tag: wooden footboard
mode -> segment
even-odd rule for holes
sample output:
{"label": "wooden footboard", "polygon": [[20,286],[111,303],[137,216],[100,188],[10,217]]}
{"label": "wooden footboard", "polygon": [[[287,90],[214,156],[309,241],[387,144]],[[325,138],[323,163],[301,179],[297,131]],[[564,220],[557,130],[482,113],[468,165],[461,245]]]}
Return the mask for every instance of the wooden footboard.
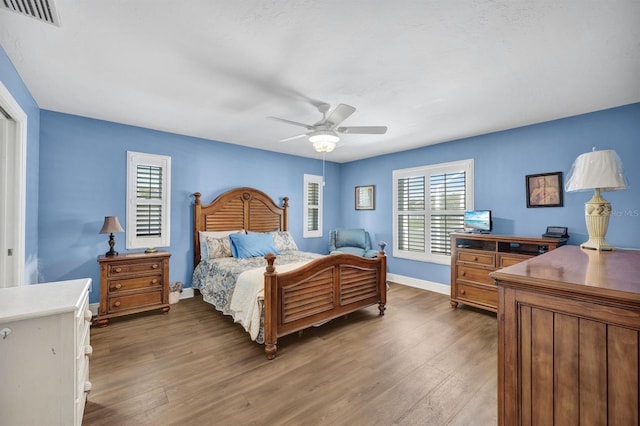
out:
{"label": "wooden footboard", "polygon": [[268,359],[273,359],[276,355],[278,338],[378,303],[379,315],[384,315],[386,300],[386,255],[381,251],[376,258],[371,259],[348,254],[336,254],[317,259],[296,270],[278,274],[274,267],[275,255],[269,254],[265,257],[267,264],[265,275],[264,318],[265,351]]}

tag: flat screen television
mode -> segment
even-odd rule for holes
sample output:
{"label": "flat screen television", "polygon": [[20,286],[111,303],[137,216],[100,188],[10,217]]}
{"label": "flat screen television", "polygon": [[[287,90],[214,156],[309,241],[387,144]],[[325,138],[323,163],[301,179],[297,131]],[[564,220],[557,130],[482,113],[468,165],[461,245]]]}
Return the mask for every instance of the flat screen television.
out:
{"label": "flat screen television", "polygon": [[463,225],[466,231],[476,232],[481,233],[489,233],[492,229],[492,219],[491,210],[468,210],[464,212]]}

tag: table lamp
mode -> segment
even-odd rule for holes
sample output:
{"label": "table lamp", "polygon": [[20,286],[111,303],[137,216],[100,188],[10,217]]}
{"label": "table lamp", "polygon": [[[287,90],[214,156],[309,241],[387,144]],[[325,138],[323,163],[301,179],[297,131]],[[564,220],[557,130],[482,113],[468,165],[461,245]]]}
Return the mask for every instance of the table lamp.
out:
{"label": "table lamp", "polygon": [[627,189],[627,182],[623,172],[622,162],[616,152],[611,150],[596,151],[594,147],[592,152],[584,153],[577,157],[569,172],[565,187],[566,192],[594,190],[594,196],[585,203],[585,217],[589,240],[581,245],[581,248],[597,250],[614,250],[614,247],[608,244],[605,239],[611,212],[611,204],[600,195],[601,192]]}
{"label": "table lamp", "polygon": [[103,226],[99,233],[102,234],[110,233],[109,242],[110,250],[104,254],[107,256],[114,256],[119,254],[114,250],[115,242],[113,233],[124,232],[118,220],[117,216],[106,216],[104,220]]}

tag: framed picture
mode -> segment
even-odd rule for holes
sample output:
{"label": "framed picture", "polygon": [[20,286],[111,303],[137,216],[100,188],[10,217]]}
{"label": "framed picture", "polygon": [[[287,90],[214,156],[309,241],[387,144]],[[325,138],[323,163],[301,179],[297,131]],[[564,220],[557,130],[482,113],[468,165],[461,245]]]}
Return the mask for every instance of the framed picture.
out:
{"label": "framed picture", "polygon": [[355,186],[355,210],[375,210],[375,185],[369,185],[367,186]]}
{"label": "framed picture", "polygon": [[563,195],[562,172],[554,172],[548,173],[529,175],[526,176],[526,196],[528,208],[543,207],[563,207]]}

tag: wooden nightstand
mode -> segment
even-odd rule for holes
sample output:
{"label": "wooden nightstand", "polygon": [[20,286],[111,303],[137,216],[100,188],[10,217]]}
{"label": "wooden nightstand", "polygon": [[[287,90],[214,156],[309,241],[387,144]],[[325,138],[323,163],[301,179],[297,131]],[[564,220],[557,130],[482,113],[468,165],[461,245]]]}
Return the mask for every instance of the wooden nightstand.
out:
{"label": "wooden nightstand", "polygon": [[110,318],[136,313],[159,309],[166,313],[170,308],[168,301],[169,289],[169,263],[170,253],[160,251],[155,253],[131,253],[113,256],[99,256],[98,261],[100,265],[100,307],[96,321],[100,327],[107,326]]}

